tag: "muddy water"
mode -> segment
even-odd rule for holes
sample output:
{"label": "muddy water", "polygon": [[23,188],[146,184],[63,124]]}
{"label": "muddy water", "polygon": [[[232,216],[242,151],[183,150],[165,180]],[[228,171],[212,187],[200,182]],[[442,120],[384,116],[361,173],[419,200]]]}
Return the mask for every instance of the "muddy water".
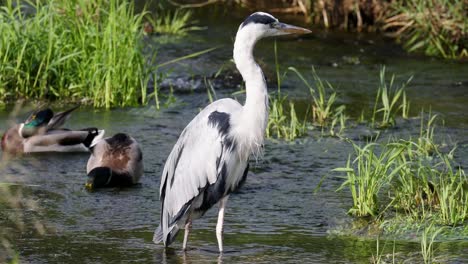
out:
{"label": "muddy water", "polygon": [[[226,214],[225,235],[225,254],[218,256],[215,234],[216,210],[212,210],[196,222],[189,241],[189,250],[185,255],[181,250],[181,236],[168,251],[150,241],[158,222],[160,205],[158,200],[160,175],[164,161],[182,129],[208,101],[205,91],[176,94],[176,102],[160,111],[155,111],[153,106],[103,111],[82,108],[74,113],[68,124],[72,128],[95,126],[105,128],[108,136],[118,132],[128,132],[142,144],[144,155],[145,174],[137,188],[113,189],[89,193],[84,188],[87,154],[59,154],[33,155],[9,163],[2,170],[2,181],[24,182],[23,195],[41,204],[40,210],[26,212],[26,218],[37,218],[46,224],[48,231],[42,237],[29,230],[15,236],[14,245],[24,263],[117,263],[121,262],[152,263],[367,263],[376,252],[374,238],[367,239],[330,234],[351,220],[346,213],[351,203],[349,192],[334,192],[343,180],[329,170],[343,165],[351,149],[348,143],[334,138],[324,138],[313,132],[307,137],[293,142],[267,141],[263,158],[257,162],[253,161],[245,186],[229,200]],[[408,91],[415,114],[422,106],[442,115],[446,121],[445,127],[440,130],[449,144],[459,142],[458,156],[463,164],[468,151],[468,137],[465,130],[468,126],[467,106],[468,94],[468,64],[406,55],[396,46],[374,36],[355,36],[317,31],[313,36],[298,40],[278,40],[278,51],[282,67],[294,66],[305,72],[314,64],[320,76],[334,84],[342,101],[352,113],[360,113],[362,107],[371,104],[377,86],[379,68],[382,63],[401,80],[415,75]],[[157,36],[145,39],[148,51],[157,50],[161,62],[202,49],[220,45],[219,49],[207,55],[165,69],[171,78],[213,74],[224,64],[229,64],[233,38],[239,22],[245,14],[210,15],[213,10],[209,8],[197,12],[198,23],[207,28],[185,38],[171,39]],[[439,243],[437,254],[443,257],[443,262],[460,263],[468,261],[467,237],[455,241]],[[397,240],[394,245],[398,261],[421,262],[419,241]],[[272,40],[260,43],[256,53],[267,75],[270,85],[274,90],[274,65]],[[295,98],[302,98],[309,93],[291,74],[284,82],[283,90]],[[417,120],[403,122],[388,134],[405,135],[418,134]],[[217,97],[229,96],[237,90],[218,88]],[[350,137],[358,139],[364,129],[357,127],[348,132]],[[3,130],[7,125],[7,112],[0,115]],[[393,240],[386,247],[386,253],[393,253]],[[319,192],[313,191],[323,178]]]}

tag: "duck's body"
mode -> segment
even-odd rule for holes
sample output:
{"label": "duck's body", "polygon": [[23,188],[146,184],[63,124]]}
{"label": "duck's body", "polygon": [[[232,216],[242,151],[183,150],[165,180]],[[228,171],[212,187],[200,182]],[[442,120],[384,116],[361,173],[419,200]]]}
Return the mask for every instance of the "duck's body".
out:
{"label": "duck's body", "polygon": [[109,137],[96,142],[96,144],[91,146],[91,155],[88,161],[87,167],[88,181],[86,185],[87,189],[92,189],[104,187],[123,187],[130,186],[137,183],[143,174],[142,152],[136,140],[128,135],[123,133],[119,133],[111,137]]}
{"label": "duck's body", "polygon": [[71,109],[54,115],[52,111],[48,108],[34,112],[24,123],[16,124],[7,130],[2,137],[1,146],[3,151],[10,154],[17,154],[41,152],[89,152],[88,148],[94,140],[98,140],[102,138],[104,134],[104,130],[99,130],[96,128],[89,128],[78,130],[72,130],[60,128],[68,118],[71,112],[78,107],[75,107]]}
{"label": "duck's body", "polygon": [[262,148],[268,117],[268,97],[266,83],[261,69],[255,62],[253,55],[253,49],[257,41],[263,37],[281,35],[292,33],[307,33],[311,31],[282,23],[269,14],[258,12],[248,17],[239,28],[234,46],[234,60],[238,69],[245,80],[246,88],[246,100],[244,106],[232,99],[222,99],[214,102],[201,111],[185,128],[171,152],[166,162],[161,179],[160,191],[161,209],[161,217],[160,224],[154,235],[153,241],[157,243],[162,242],[167,246],[173,242],[179,230],[185,227],[183,249],[186,249],[188,236],[192,221],[202,215],[215,204],[220,203],[216,229],[219,251],[223,252],[222,237],[225,205],[230,194],[241,186],[247,176],[249,155],[258,153]]}

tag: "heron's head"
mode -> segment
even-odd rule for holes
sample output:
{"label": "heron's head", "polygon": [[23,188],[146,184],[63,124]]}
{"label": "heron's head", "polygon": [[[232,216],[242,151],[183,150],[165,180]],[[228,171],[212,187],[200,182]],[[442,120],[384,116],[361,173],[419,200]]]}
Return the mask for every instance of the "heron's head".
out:
{"label": "heron's head", "polygon": [[239,31],[246,31],[250,34],[259,39],[265,37],[286,35],[293,34],[304,34],[311,33],[311,31],[307,29],[295,26],[280,22],[273,16],[267,13],[261,12],[256,12],[247,17],[244,21],[239,27]]}

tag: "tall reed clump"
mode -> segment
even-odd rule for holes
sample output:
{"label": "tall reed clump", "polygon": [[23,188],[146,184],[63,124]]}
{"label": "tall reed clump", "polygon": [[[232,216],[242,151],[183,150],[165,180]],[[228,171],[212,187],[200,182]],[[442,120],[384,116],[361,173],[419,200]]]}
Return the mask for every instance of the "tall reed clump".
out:
{"label": "tall reed clump", "polygon": [[27,14],[21,11],[23,1],[15,4],[10,0],[0,9],[0,53],[0,99],[4,101],[19,98],[31,98],[55,100],[91,100],[95,107],[105,107],[137,105],[146,102],[146,90],[149,77],[149,69],[145,69],[145,60],[142,53],[141,34],[141,22],[145,13],[135,14],[133,3],[121,0],[102,0],[92,1],[82,0],[62,1],[48,0],[29,3],[33,14]]}
{"label": "tall reed clump", "polygon": [[[394,87],[395,75],[392,75],[389,84],[385,79],[385,66],[383,66],[380,71],[380,81],[372,114],[371,125],[373,127],[377,127],[384,128],[396,125],[396,117],[400,114],[402,118],[408,118],[409,112],[410,104],[406,96],[406,87],[412,79],[412,76],[398,87]],[[377,120],[380,116],[380,122]]]}
{"label": "tall reed clump", "polygon": [[410,52],[415,52],[419,51],[431,56],[438,56],[446,58],[457,58],[468,57],[468,42],[465,40],[468,38],[467,21],[468,12],[466,1],[460,0],[414,0],[412,1],[393,1],[389,8],[394,12],[386,20],[383,29],[389,31],[393,31],[389,35],[397,38],[402,41],[405,48]]}
{"label": "tall reed clump", "polygon": [[277,57],[277,46],[275,41],[274,45],[277,82],[277,92],[274,96],[270,96],[269,105],[270,103],[269,112],[269,117],[266,132],[266,136],[270,138],[273,137],[285,139],[290,141],[302,136],[307,132],[305,119],[301,122],[296,113],[295,106],[293,101],[287,100],[287,96],[281,94],[281,85],[282,77],[280,73],[280,66]]}

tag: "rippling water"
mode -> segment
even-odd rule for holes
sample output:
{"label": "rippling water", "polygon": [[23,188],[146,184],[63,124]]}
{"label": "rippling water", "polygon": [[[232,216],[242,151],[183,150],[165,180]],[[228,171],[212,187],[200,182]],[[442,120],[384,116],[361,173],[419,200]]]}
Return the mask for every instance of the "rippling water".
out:
{"label": "rippling water", "polygon": [[[335,192],[343,180],[329,171],[344,164],[352,148],[344,141],[333,138],[323,138],[314,133],[308,137],[290,143],[274,140],[266,142],[264,158],[252,162],[246,185],[237,193],[233,194],[228,202],[225,223],[225,254],[219,258],[215,234],[216,210],[211,210],[194,224],[186,255],[181,250],[181,235],[169,250],[151,242],[153,232],[158,223],[160,206],[158,201],[160,176],[165,159],[183,128],[208,101],[205,92],[176,94],[177,102],[161,111],[155,111],[152,106],[104,111],[81,108],[74,113],[68,124],[72,128],[95,126],[106,129],[107,136],[119,132],[130,133],[143,147],[145,172],[140,184],[134,188],[104,190],[90,193],[84,189],[87,154],[60,154],[32,155],[14,161],[3,168],[2,175],[9,175],[6,180],[28,184],[23,189],[24,195],[37,201],[42,208],[37,212],[26,212],[26,216],[36,216],[47,225],[49,231],[41,237],[30,230],[15,237],[14,246],[24,263],[108,263],[125,262],[148,263],[299,263],[366,263],[377,253],[374,239],[361,239],[331,235],[329,231],[343,225],[349,218],[346,213],[351,203],[350,195],[346,192]],[[468,126],[468,64],[406,55],[396,46],[373,36],[358,36],[320,32],[301,40],[279,40],[279,59],[283,67],[294,66],[305,72],[315,65],[320,76],[335,85],[342,101],[351,112],[359,113],[363,106],[372,104],[381,63],[387,65],[388,72],[397,74],[397,80],[403,80],[415,75],[408,91],[415,115],[423,107],[443,116],[447,125],[439,131],[453,142],[459,142],[458,154],[465,167],[468,150],[468,137],[465,130]],[[208,28],[185,38],[164,41],[156,36],[145,40],[149,52],[157,48],[160,60],[164,61],[215,45],[223,45],[216,52],[174,66],[169,76],[185,76],[193,74],[210,75],[230,59],[234,34],[241,19],[239,14],[228,15],[228,19],[209,16],[202,10],[198,15],[199,23]],[[438,254],[446,256],[443,262],[461,263],[468,260],[467,244],[466,240],[440,243]],[[274,81],[273,41],[263,41],[255,52],[269,79]],[[397,260],[419,261],[420,242],[395,241]],[[292,97],[302,98],[309,93],[292,76],[284,82],[284,90]],[[399,127],[387,134],[419,134],[418,120],[399,123]],[[356,65],[347,63],[346,56],[358,57],[360,63]],[[232,90],[218,90],[218,97],[231,96]],[[7,112],[0,115],[3,130],[7,125]],[[353,128],[348,132],[351,137],[359,137],[359,128]],[[392,252],[393,242],[387,242],[388,252]],[[323,178],[321,189],[314,191]]]}

